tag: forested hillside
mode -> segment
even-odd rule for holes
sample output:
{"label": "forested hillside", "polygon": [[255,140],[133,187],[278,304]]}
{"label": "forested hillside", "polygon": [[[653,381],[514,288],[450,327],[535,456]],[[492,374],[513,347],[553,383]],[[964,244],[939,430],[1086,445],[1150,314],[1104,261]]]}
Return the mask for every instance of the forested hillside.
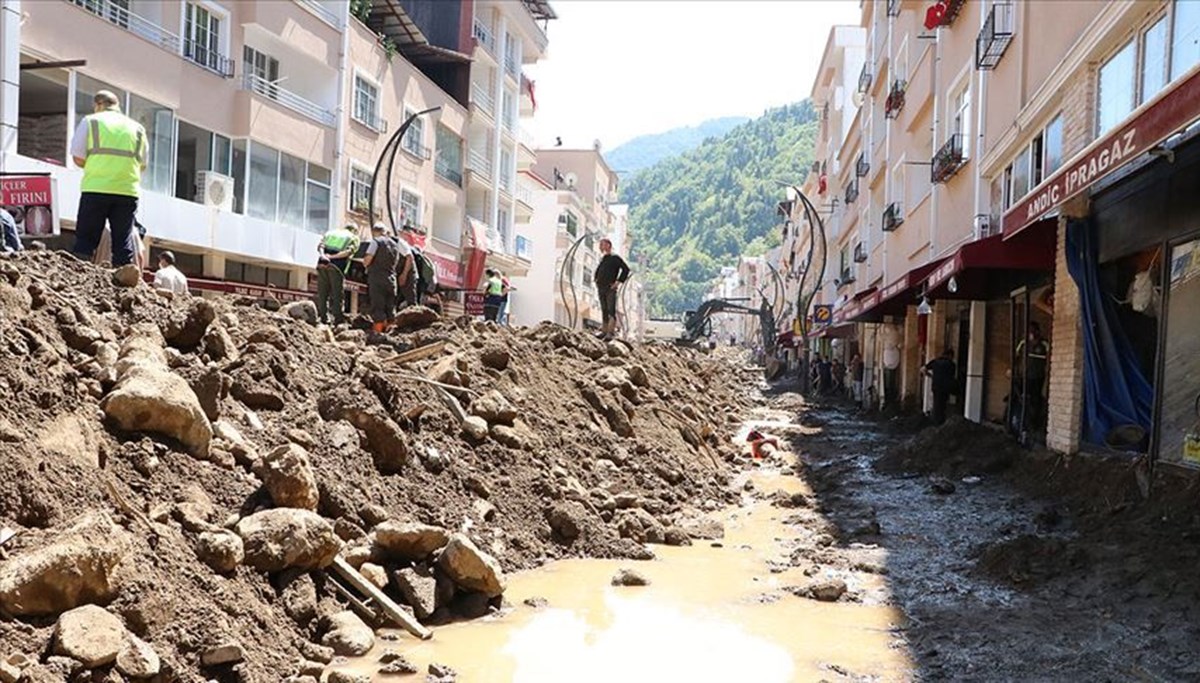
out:
{"label": "forested hillside", "polygon": [[693,149],[709,138],[723,136],[732,129],[750,120],[748,117],[735,116],[718,118],[706,121],[694,126],[682,127],[658,133],[639,136],[617,147],[604,155],[610,166],[624,178],[628,177],[665,159]]}
{"label": "forested hillside", "polygon": [[766,111],[763,116],[735,128],[722,137],[708,140],[695,149],[662,161],[627,180],[621,190],[622,200],[631,206],[631,222],[637,256],[644,258],[639,269],[647,285],[651,312],[657,316],[671,316],[697,306],[722,265],[734,265],[740,255],[759,255],[779,243],[775,206],[784,196],[783,184],[799,184],[809,168],[818,124],[816,113],[808,101]]}

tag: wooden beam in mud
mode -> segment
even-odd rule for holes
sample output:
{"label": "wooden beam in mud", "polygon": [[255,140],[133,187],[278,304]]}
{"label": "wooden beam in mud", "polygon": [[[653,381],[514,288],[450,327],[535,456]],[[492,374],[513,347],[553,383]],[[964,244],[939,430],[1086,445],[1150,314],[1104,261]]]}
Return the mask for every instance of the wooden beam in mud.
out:
{"label": "wooden beam in mud", "polygon": [[340,556],[334,559],[332,566],[333,571],[370,599],[380,610],[386,616],[390,618],[411,634],[423,640],[432,638],[432,632],[417,621],[414,616],[405,611],[387,595],[364,577]]}
{"label": "wooden beam in mud", "polygon": [[422,359],[439,354],[445,349],[448,341],[442,340],[408,350],[400,353],[383,361],[390,364],[397,364],[410,362]]}

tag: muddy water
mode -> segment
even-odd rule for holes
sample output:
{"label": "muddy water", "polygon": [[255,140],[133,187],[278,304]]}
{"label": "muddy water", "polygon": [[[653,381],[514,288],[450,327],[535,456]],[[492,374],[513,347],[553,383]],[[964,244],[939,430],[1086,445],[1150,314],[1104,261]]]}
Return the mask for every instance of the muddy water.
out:
{"label": "muddy water", "polygon": [[[599,682],[744,681],[767,683],[842,678],[841,671],[872,680],[906,680],[913,668],[899,635],[901,615],[892,607],[845,603],[823,603],[796,597],[782,589],[813,581],[788,565],[787,544],[798,528],[784,523],[788,512],[747,496],[742,504],[714,515],[725,523],[726,535],[720,542],[702,541],[691,547],[655,546],[655,561],[566,560],[510,576],[506,599],[516,607],[493,617],[436,628],[433,641],[418,642],[405,635],[394,641],[381,641],[375,652],[351,665],[357,672],[374,673],[379,654],[395,648],[423,670],[432,662],[444,663],[459,671],[459,681],[471,683]],[[761,491],[809,492],[801,479],[781,473],[789,462],[782,458],[741,478],[739,486],[748,479]],[[612,574],[629,566],[651,580],[647,587],[611,587]],[[525,599],[543,597],[549,606],[537,608],[524,605]],[[761,428],[781,427],[777,422],[757,422]],[[396,680],[377,674],[373,680]],[[879,584],[865,589],[887,590]]]}

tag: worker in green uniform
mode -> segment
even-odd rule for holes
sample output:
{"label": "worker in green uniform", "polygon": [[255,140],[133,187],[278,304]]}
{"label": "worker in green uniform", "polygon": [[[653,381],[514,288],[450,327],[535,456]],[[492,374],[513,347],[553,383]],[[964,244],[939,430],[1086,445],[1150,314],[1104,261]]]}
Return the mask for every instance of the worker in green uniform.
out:
{"label": "worker in green uniform", "polygon": [[344,285],[345,275],[360,243],[353,224],[332,229],[324,235],[318,249],[319,256],[317,267],[318,282],[316,303],[319,321],[324,324],[329,324],[329,312],[332,311],[333,324],[341,324],[345,323],[344,300]]}

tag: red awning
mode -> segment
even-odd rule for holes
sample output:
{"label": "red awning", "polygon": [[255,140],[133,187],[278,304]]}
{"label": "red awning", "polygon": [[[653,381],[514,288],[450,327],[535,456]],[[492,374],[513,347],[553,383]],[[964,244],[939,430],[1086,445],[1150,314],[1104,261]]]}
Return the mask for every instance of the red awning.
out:
{"label": "red awning", "polygon": [[936,268],[943,263],[943,259],[938,259],[931,262],[914,268],[887,286],[867,296],[860,302],[861,308],[852,315],[843,316],[848,320],[859,322],[879,322],[886,316],[903,316],[906,312],[907,306],[916,303],[909,294],[918,285]]}
{"label": "red awning", "polygon": [[833,316],[833,324],[852,321],[863,311],[863,301],[869,297],[877,291],[878,287],[870,286],[858,292],[835,312]]}
{"label": "red awning", "polygon": [[832,324],[818,329],[815,334],[811,335],[814,338],[854,338],[857,326],[853,323],[845,323],[843,324]]}
{"label": "red awning", "polygon": [[1050,219],[1006,241],[1001,234],[966,244],[929,274],[925,282],[925,294],[931,298],[989,300],[1005,296],[1037,275],[1052,272],[1055,266],[1056,220]]}

